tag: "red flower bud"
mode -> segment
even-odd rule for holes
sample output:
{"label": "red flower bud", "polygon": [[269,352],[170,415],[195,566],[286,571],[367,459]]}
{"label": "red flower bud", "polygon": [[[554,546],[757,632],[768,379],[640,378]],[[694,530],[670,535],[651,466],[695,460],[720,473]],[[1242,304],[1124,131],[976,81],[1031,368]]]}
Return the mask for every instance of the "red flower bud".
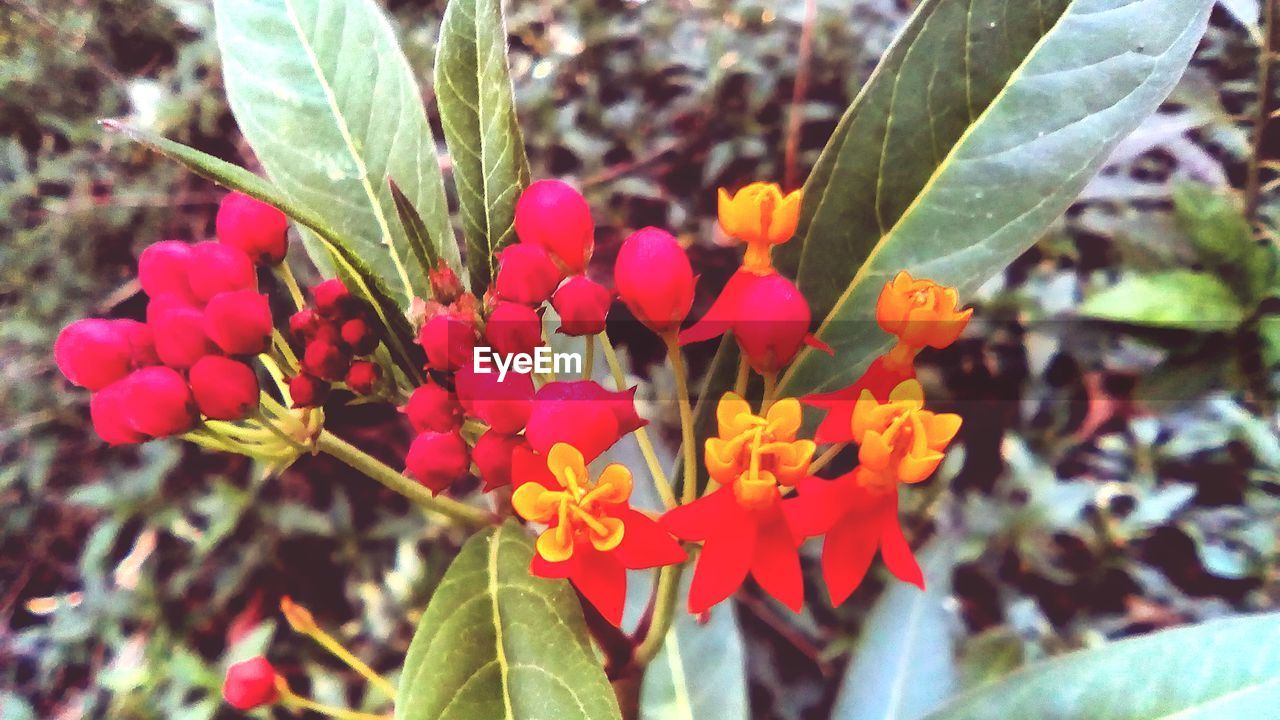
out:
{"label": "red flower bud", "polygon": [[677,329],[688,314],[694,297],[694,279],[691,266],[686,254],[673,235],[659,229],[650,227],[635,232],[624,242],[619,252],[615,267],[615,282],[619,295],[637,319],[655,333],[664,334]]}
{"label": "red flower bud", "polygon": [[[143,291],[152,298],[165,294],[173,294],[192,302],[194,297],[189,282],[192,266],[193,246],[185,242],[177,240],[155,242],[143,250],[139,258],[138,271],[138,278]],[[196,273],[202,271],[197,267]]]}
{"label": "red flower bud", "polygon": [[145,310],[146,322],[153,326],[160,315],[174,308],[199,308],[192,299],[172,293],[165,293],[150,296]]}
{"label": "red flower bud", "polygon": [[293,314],[289,319],[289,325],[290,333],[297,339],[304,342],[310,340],[320,326],[322,321],[314,310],[310,308],[305,308]]}
{"label": "red flower bud", "polygon": [[213,420],[238,420],[247,416],[259,403],[259,385],[257,376],[253,368],[242,362],[221,356],[209,355],[196,362],[189,371],[189,383],[198,408],[203,415]]}
{"label": "red flower bud", "polygon": [[534,392],[532,379],[529,375],[509,372],[501,382],[497,372],[478,373],[469,365],[457,371],[455,379],[457,395],[462,406],[468,415],[479,418],[485,422],[493,429],[504,434],[516,434],[525,427],[531,411]]}
{"label": "red flower bud", "polygon": [[363,318],[353,318],[341,324],[340,333],[341,339],[352,348],[353,353],[358,356],[363,356],[371,354],[378,347],[379,339],[375,332]]}
{"label": "red flower bud", "polygon": [[239,192],[233,192],[222,198],[216,218],[216,233],[220,242],[238,248],[259,265],[276,265],[284,260],[287,250],[287,235],[288,221],[284,213],[272,206]]}
{"label": "red flower bud", "polygon": [[90,415],[94,429],[101,439],[111,445],[119,445],[139,443],[148,440],[147,436],[133,429],[129,423],[129,410],[128,377],[104,387],[93,395],[90,402]]}
{"label": "red flower bud", "polygon": [[584,276],[580,275],[569,278],[556,290],[551,300],[552,305],[562,322],[557,332],[571,336],[594,335],[604,331],[609,308],[612,303],[613,294],[606,288]]}
{"label": "red flower bud", "polygon": [[159,313],[152,322],[157,355],[164,364],[174,368],[183,369],[191,367],[201,358],[218,351],[206,332],[204,322],[205,314],[197,308],[189,306],[177,306]]}
{"label": "red flower bud", "polygon": [[477,440],[472,452],[472,458],[484,483],[484,490],[489,491],[502,486],[510,485],[512,481],[512,459],[516,448],[528,446],[523,437],[518,435],[507,435],[491,430],[482,434]]}
{"label": "red flower bud", "polygon": [[430,431],[445,432],[458,428],[462,424],[463,414],[462,408],[455,395],[429,379],[427,383],[415,389],[405,406],[404,411],[415,431],[420,432]]}
{"label": "red flower bud", "polygon": [[311,407],[318,407],[324,402],[330,390],[330,385],[326,382],[306,373],[302,373],[290,379],[288,384],[292,407],[296,408]]}
{"label": "red flower bud", "polygon": [[445,261],[441,260],[435,269],[428,269],[427,274],[432,293],[432,300],[442,305],[450,305],[463,295],[464,289],[458,276],[454,271]]}
{"label": "red flower bud", "polygon": [[430,368],[441,371],[453,371],[471,362],[474,348],[476,344],[476,334],[473,322],[450,313],[440,313],[429,319],[424,325],[419,336],[419,342],[425,350]]}
{"label": "red flower bud", "polygon": [[316,339],[307,344],[302,360],[302,367],[307,373],[326,380],[333,381],[343,379],[351,364],[351,356],[338,344]]}
{"label": "red flower bud", "polygon": [[277,687],[277,674],[274,668],[266,658],[259,656],[233,665],[228,669],[223,687],[223,698],[235,709],[245,711],[276,703],[279,699],[279,691]]}
{"label": "red flower bud", "polygon": [[505,300],[533,305],[540,304],[549,298],[562,278],[560,270],[556,266],[547,250],[540,245],[518,244],[503,249],[498,255],[499,267],[495,284],[498,296]]}
{"label": "red flower bud", "polygon": [[116,322],[128,339],[131,355],[131,364],[134,369],[155,365],[160,363],[155,347],[154,338],[151,328],[147,324],[132,320],[117,320]]}
{"label": "red flower bud", "polygon": [[773,373],[790,363],[806,340],[811,319],[808,303],[798,288],[788,279],[777,273],[757,277],[742,289],[732,327],[735,339],[751,365],[758,373]]}
{"label": "red flower bud", "polygon": [[536,348],[542,344],[542,326],[541,319],[531,307],[515,302],[499,301],[488,317],[485,328],[485,338],[494,351],[503,355],[520,354],[532,354]]}
{"label": "red flower bud", "polygon": [[334,318],[344,315],[350,308],[353,303],[353,298],[341,280],[335,278],[324,281],[311,289],[315,308],[318,314],[327,318]]}
{"label": "red flower bud", "polygon": [[350,390],[359,395],[371,395],[382,376],[381,367],[373,362],[361,360],[351,363],[345,378],[345,382]]}
{"label": "red flower bud", "polygon": [[620,392],[609,391],[594,381],[549,382],[534,394],[532,410],[527,424],[526,437],[531,447],[544,455],[558,442],[568,443],[580,451],[587,462],[592,461],[615,443],[624,435],[644,425],[634,408],[634,388]]}
{"label": "red flower bud", "polygon": [[248,289],[221,293],[212,298],[204,309],[204,325],[206,333],[221,350],[230,355],[251,355],[263,352],[269,347],[273,326],[268,297]]}
{"label": "red flower bud", "polygon": [[128,335],[122,327],[111,321],[100,319],[81,319],[67,326],[59,334],[54,345],[55,363],[66,378],[74,384],[92,390],[99,390],[126,376],[133,365],[133,351]]}
{"label": "red flower bud", "polygon": [[408,474],[435,494],[439,493],[467,474],[470,464],[467,446],[459,432],[455,430],[445,433],[441,433],[428,431],[420,434],[412,442],[406,458],[406,469]]}
{"label": "red flower bud", "polygon": [[192,246],[188,277],[193,297],[200,303],[207,303],[216,295],[225,292],[257,289],[257,275],[249,256],[237,248],[214,241],[206,241]]}
{"label": "red flower bud", "polygon": [[518,201],[515,210],[515,231],[522,242],[541,246],[559,258],[571,274],[584,271],[592,251],[594,236],[594,225],[589,206],[581,194],[569,184],[556,180],[540,180],[527,187]]}
{"label": "red flower bud", "polygon": [[138,432],[153,437],[165,437],[182,433],[191,428],[196,420],[194,399],[185,379],[174,369],[161,366],[139,369],[124,380],[128,405],[128,425]]}

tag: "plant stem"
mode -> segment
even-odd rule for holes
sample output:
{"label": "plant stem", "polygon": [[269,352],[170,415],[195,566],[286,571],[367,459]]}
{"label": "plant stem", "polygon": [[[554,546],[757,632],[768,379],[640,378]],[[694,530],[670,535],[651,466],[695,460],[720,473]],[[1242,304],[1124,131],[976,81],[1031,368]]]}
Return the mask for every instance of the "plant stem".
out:
{"label": "plant stem", "polygon": [[811,474],[816,473],[832,461],[847,445],[847,443],[839,443],[830,447],[814,460],[810,464],[808,471]]}
{"label": "plant stem", "polygon": [[750,366],[745,355],[740,355],[734,389],[735,393],[741,397],[745,397],[748,389],[750,373]]}
{"label": "plant stem", "polygon": [[775,401],[777,392],[777,384],[778,376],[776,372],[762,373],[764,385],[763,398],[761,408],[761,415],[766,414]]}
{"label": "plant stem", "polygon": [[317,627],[309,634],[312,639],[367,680],[371,684],[377,687],[390,699],[394,702],[397,696],[395,687],[386,679],[357,657],[326,632]]}
{"label": "plant stem", "polygon": [[1251,140],[1252,152],[1248,160],[1245,193],[1245,214],[1251,225],[1255,223],[1261,198],[1260,182],[1263,148],[1266,127],[1271,117],[1271,78],[1273,61],[1280,50],[1280,28],[1276,24],[1277,0],[1263,0],[1262,25],[1258,53],[1257,102]]}
{"label": "plant stem", "polygon": [[296,308],[300,310],[305,307],[305,300],[299,285],[287,263],[283,262],[274,268],[276,275],[286,287]]}
{"label": "plant stem", "polygon": [[661,568],[656,591],[656,599],[651,623],[643,641],[636,649],[633,662],[636,667],[643,668],[653,660],[661,649],[674,620],[679,593],[680,581],[684,565],[682,563]]}
{"label": "plant stem", "polygon": [[445,516],[454,521],[467,527],[478,528],[495,523],[495,516],[485,511],[462,503],[450,498],[433,496],[429,490],[328,431],[322,430],[317,439],[318,450],[330,455],[402,495],[425,510]]}
{"label": "plant stem", "polygon": [[282,695],[282,703],[292,709],[299,709],[309,711],[339,720],[388,720],[389,716],[370,713],[366,713],[343,708],[326,705],[312,699],[298,695],[289,691]]}
{"label": "plant stem", "polygon": [[673,332],[666,339],[669,360],[674,371],[681,423],[684,478],[681,497],[682,504],[688,504],[697,499],[697,452],[694,420],[688,382],[688,373],[676,336]]}
{"label": "plant stem", "polygon": [[[649,470],[657,491],[667,509],[676,507],[677,501],[670,483],[660,463],[647,431],[647,427],[640,427],[635,432],[638,444]],[[599,336],[606,360],[613,377],[616,390],[621,391],[625,389],[625,375],[611,341],[606,332],[602,332]]]}
{"label": "plant stem", "polygon": [[585,344],[583,359],[583,380],[589,380],[592,378],[594,371],[595,337],[589,335],[584,336]]}

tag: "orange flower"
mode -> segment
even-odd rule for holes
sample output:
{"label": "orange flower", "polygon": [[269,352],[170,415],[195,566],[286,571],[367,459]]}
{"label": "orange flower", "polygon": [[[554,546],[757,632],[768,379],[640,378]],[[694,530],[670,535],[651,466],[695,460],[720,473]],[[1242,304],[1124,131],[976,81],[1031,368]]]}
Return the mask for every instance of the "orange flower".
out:
{"label": "orange flower", "polygon": [[958,338],[972,315],[972,308],[959,312],[957,291],[926,279],[914,279],[907,271],[902,271],[885,286],[877,302],[876,313],[877,322],[883,330],[898,337],[898,345],[885,357],[889,364],[900,369],[910,364],[921,348],[928,346],[941,349],[948,346]]}
{"label": "orange flower", "polygon": [[869,390],[865,390],[855,405],[851,421],[852,438],[859,446],[860,467],[870,473],[903,483],[918,483],[934,472],[943,458],[943,451],[959,431],[962,421],[960,415],[931,412],[923,409],[924,397],[920,383],[913,379],[898,384],[890,393],[887,402],[880,403]]}
{"label": "orange flower", "polygon": [[607,466],[595,482],[591,482],[582,453],[568,443],[557,443],[547,453],[547,464],[560,489],[550,489],[536,482],[525,483],[516,490],[512,499],[514,510],[527,520],[553,525],[538,537],[536,548],[540,556],[551,562],[562,562],[572,557],[577,540],[587,540],[596,550],[609,551],[620,545],[624,531],[623,521],[606,514],[609,507],[627,504],[632,488],[631,472],[624,466],[615,463]]}
{"label": "orange flower", "polygon": [[795,234],[800,212],[802,193],[798,190],[784,196],[779,186],[773,183],[756,182],[748,185],[732,195],[722,187],[718,194],[718,212],[720,225],[727,234],[747,243],[748,247],[743,263],[745,268],[757,274],[766,274],[772,271],[770,256],[771,246],[787,242]]}
{"label": "orange flower", "polygon": [[739,503],[750,508],[770,504],[779,497],[778,485],[793,486],[805,475],[816,446],[812,440],[795,438],[803,420],[800,403],[792,397],[776,402],[763,416],[754,415],[746,400],[731,391],[723,396],[717,408],[718,437],[706,440],[705,460],[711,478],[722,485],[731,486]]}

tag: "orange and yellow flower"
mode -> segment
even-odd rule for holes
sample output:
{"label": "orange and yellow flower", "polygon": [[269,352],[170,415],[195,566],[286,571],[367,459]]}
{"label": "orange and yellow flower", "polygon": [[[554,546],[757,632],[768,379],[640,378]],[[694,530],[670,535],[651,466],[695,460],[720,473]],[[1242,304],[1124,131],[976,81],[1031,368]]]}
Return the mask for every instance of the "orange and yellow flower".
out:
{"label": "orange and yellow flower", "polygon": [[924,347],[945,348],[955,341],[963,331],[973,313],[972,309],[958,310],[958,292],[953,288],[941,286],[931,280],[913,278],[907,271],[902,271],[883,289],[876,306],[876,319],[882,329],[898,338],[897,346],[886,356],[887,363],[899,369],[913,361],[916,354]]}
{"label": "orange and yellow flower", "polygon": [[816,448],[814,441],[796,438],[802,422],[800,403],[793,398],[783,399],[771,406],[763,417],[753,414],[746,400],[731,392],[724,395],[717,407],[718,437],[706,440],[705,460],[710,478],[724,486],[731,487],[739,503],[750,508],[762,507],[776,501],[779,496],[779,486],[794,486],[806,472]]}
{"label": "orange and yellow flower", "polygon": [[784,195],[777,183],[753,182],[732,195],[722,187],[718,194],[718,212],[720,225],[727,234],[746,243],[747,249],[743,264],[745,269],[760,275],[772,272],[770,256],[772,246],[787,242],[795,233],[799,218],[802,196],[799,190]]}
{"label": "orange and yellow flower", "polygon": [[901,383],[892,390],[886,403],[878,401],[870,391],[864,389],[853,410],[851,433],[854,441],[859,444],[859,463],[868,471],[908,484],[921,482],[934,472],[943,459],[943,451],[955,436],[963,422],[958,414],[934,413],[924,409],[924,392],[919,382],[913,379]]}

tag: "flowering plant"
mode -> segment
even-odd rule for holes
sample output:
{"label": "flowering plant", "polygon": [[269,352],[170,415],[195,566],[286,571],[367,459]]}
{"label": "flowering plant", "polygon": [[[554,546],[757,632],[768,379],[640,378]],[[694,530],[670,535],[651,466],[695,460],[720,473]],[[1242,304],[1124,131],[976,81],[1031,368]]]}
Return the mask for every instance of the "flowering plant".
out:
{"label": "flowering plant", "polygon": [[[1172,1],[1138,55],[1088,59],[1098,31],[1085,2],[1059,3],[1051,19],[1010,0],[983,11],[1026,32],[956,39],[939,30],[965,2],[925,1],[835,132],[802,189],[762,181],[719,190],[718,233],[742,248],[741,262],[706,309],[695,309],[700,283],[684,241],[661,227],[631,230],[609,264],[596,257],[593,208],[569,181],[531,178],[512,98],[501,4],[495,0],[450,0],[437,50],[435,84],[464,242],[457,244],[437,148],[407,65],[382,14],[369,0],[215,0],[219,37],[230,104],[270,180],[147,132],[110,121],[105,124],[227,186],[213,242],[155,242],[140,258],[137,276],[148,299],[144,320],[87,318],[63,329],[53,353],[67,380],[90,391],[93,427],[111,445],[177,436],[212,450],[244,454],[279,472],[306,454],[325,453],[403,495],[468,538],[424,613],[396,686],[365,665],[287,598],[281,608],[291,627],[319,642],[381,691],[398,719],[634,716],[641,679],[671,639],[681,613],[702,619],[750,585],[797,613],[815,601],[803,575],[802,546],[813,539],[830,605],[845,603],[880,556],[891,575],[924,589],[927,580],[899,519],[899,494],[932,477],[964,424],[962,414],[939,411],[915,374],[918,355],[956,343],[972,318],[963,298],[1023,250],[1061,212],[1115,142],[1161,101],[1188,58],[1210,3],[1204,0]],[[609,336],[628,315],[666,352],[679,420],[679,452],[668,459]],[[385,464],[326,428],[326,417],[357,403],[394,403],[416,435],[399,468]],[[297,692],[264,657],[229,667],[224,698],[241,711],[276,704],[343,718],[383,717],[327,705]],[[721,345],[699,393],[694,391],[687,348],[719,339]],[[1116,99],[1101,110],[1082,113],[1071,93],[1099,86]],[[293,274],[302,248],[327,279],[304,291]],[[576,367],[541,366],[541,349],[575,347]],[[1133,23],[1108,18],[1105,31],[1125,39]],[[643,465],[619,461],[624,443],[640,449]],[[900,82],[918,85],[925,102],[897,93]],[[1095,76],[1111,60],[1126,72]]]}

